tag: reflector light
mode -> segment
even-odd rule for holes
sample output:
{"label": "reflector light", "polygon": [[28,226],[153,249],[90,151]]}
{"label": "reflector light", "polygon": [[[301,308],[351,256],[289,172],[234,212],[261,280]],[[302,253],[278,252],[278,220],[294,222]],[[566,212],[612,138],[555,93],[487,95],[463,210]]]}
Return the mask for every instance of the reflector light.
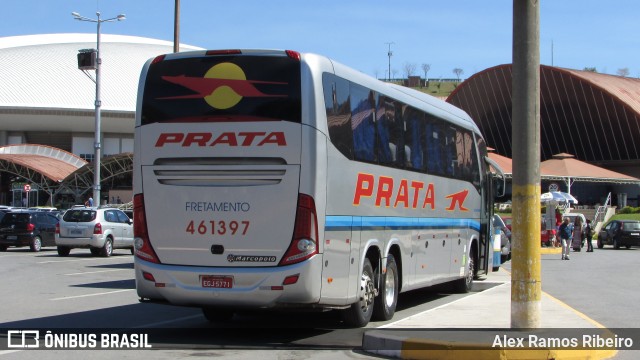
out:
{"label": "reflector light", "polygon": [[297,283],[297,282],[299,278],[299,274],[294,274],[296,275],[289,276],[284,279],[283,284],[284,285],[291,285]]}
{"label": "reflector light", "polygon": [[150,273],[143,271],[143,278],[146,280],[153,282],[155,282],[155,280],[154,276]]}

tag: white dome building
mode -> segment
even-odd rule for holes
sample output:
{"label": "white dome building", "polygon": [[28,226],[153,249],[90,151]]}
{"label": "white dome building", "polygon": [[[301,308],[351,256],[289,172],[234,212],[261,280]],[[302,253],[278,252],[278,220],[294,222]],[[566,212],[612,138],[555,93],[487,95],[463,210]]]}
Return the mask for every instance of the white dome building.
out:
{"label": "white dome building", "polygon": [[[33,157],[56,153],[65,162],[72,162],[75,169],[79,169],[78,157],[89,161],[93,160],[95,131],[95,72],[78,70],[78,50],[96,48],[96,34],[47,34],[0,38],[0,147],[0,204],[12,203],[10,192],[15,190],[15,182],[30,183],[54,196],[55,190],[46,190],[46,183],[62,183],[60,171],[47,171],[46,167],[61,169],[59,160],[44,161]],[[173,42],[138,37],[102,34],[100,50],[101,64],[101,114],[102,156],[107,156],[133,152],[133,137],[138,83],[142,67],[147,60],[161,54],[173,52]],[[181,45],[181,51],[196,50],[201,48]],[[30,144],[30,146],[15,146],[21,144]],[[51,152],[45,148],[55,148]]]}
{"label": "white dome building", "polygon": [[[80,49],[91,49],[96,47],[96,34],[48,34],[0,38],[0,78],[3,85],[0,89],[0,146],[23,143],[50,145],[83,157],[86,153],[92,158],[95,126],[95,83],[78,68],[77,54]],[[142,67],[147,60],[158,55],[173,52],[173,42],[137,37],[113,35],[101,35],[101,109],[103,144],[103,156],[131,151],[138,81]],[[199,48],[182,45],[182,50],[194,50]]]}

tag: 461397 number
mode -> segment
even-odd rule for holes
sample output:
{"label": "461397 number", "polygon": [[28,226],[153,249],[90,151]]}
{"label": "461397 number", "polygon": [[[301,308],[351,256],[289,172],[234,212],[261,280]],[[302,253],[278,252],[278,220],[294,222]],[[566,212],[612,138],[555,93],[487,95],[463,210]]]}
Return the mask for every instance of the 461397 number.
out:
{"label": "461397 number", "polygon": [[230,221],[218,220],[220,221],[211,220],[207,221],[203,220],[197,223],[197,221],[191,220],[186,227],[186,232],[194,235],[198,234],[203,235],[246,235],[250,224],[250,221]]}

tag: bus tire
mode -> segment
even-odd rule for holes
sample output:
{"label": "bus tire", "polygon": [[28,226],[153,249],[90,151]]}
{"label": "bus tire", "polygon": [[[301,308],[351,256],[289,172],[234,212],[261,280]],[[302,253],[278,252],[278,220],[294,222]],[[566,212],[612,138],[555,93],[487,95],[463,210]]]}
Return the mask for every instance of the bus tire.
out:
{"label": "bus tire", "polygon": [[474,278],[475,278],[477,273],[476,264],[476,251],[473,247],[469,255],[468,264],[468,271],[464,278],[460,279],[455,282],[454,289],[457,293],[467,293],[472,291]]}
{"label": "bus tire", "polygon": [[204,316],[208,321],[212,323],[219,322],[225,322],[230,321],[233,317],[235,313],[232,309],[221,308],[215,307],[203,307],[202,310]]}
{"label": "bus tire", "polygon": [[367,325],[371,319],[373,312],[375,297],[374,272],[370,261],[367,257],[364,262],[362,274],[361,273],[360,285],[358,291],[358,300],[354,303],[342,313],[345,324],[350,327],[363,327]]}
{"label": "bus tire", "polygon": [[375,300],[373,316],[374,319],[383,321],[390,320],[393,316],[396,308],[398,296],[398,288],[399,280],[397,264],[396,264],[394,256],[392,254],[388,254],[387,259],[386,272],[380,275],[381,277],[379,293]]}

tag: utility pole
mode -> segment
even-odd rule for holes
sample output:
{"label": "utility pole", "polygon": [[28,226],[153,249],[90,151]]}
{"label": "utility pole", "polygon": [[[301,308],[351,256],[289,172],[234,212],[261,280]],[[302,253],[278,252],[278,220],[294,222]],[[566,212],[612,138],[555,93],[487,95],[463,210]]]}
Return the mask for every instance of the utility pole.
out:
{"label": "utility pole", "polygon": [[388,45],[388,82],[390,82],[391,72],[391,68],[390,61],[391,63],[391,58],[393,54],[391,50],[391,45],[395,43],[393,42],[387,42],[389,43],[384,43]]}
{"label": "utility pole", "polygon": [[180,0],[175,0],[174,21],[174,41],[173,52],[177,54],[180,50],[179,49],[179,42],[180,20]]}
{"label": "utility pole", "polygon": [[513,218],[513,234],[511,289],[511,328],[540,328],[541,292],[540,231],[541,216],[540,199],[541,194],[540,171],[540,74],[539,39],[540,19],[539,0],[513,0],[513,50],[512,109],[513,113],[512,130],[513,180],[512,184]]}

